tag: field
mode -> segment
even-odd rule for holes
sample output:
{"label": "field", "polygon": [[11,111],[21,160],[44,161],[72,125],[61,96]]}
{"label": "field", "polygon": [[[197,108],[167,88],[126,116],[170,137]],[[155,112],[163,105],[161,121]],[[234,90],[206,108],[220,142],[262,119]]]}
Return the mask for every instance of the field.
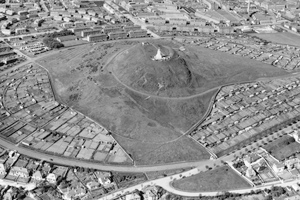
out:
{"label": "field", "polygon": [[208,171],[199,173],[199,174],[189,177],[178,180],[173,182],[172,184],[174,188],[184,191],[197,192],[222,191],[228,191],[234,189],[238,189],[247,188],[251,187],[246,181],[233,171],[230,167],[226,166],[224,166]]}
{"label": "field", "polygon": [[300,152],[300,144],[295,141],[294,138],[293,138],[289,136],[285,136],[283,137],[278,139],[264,147],[267,151],[277,159],[279,160],[283,160],[296,153]]}
{"label": "field", "polygon": [[[203,49],[204,55],[197,55],[190,52],[185,52],[184,59],[179,63],[189,63],[189,58],[199,57],[200,61],[208,63],[200,66],[185,64],[176,67],[187,67],[183,69],[173,69],[171,65],[166,72],[166,77],[173,73],[178,72],[174,80],[169,81],[170,84],[174,82],[174,87],[171,85],[163,93],[147,93],[124,83],[122,78],[115,74],[116,71],[120,72],[116,65],[111,65],[117,57],[125,51],[138,45],[138,41],[125,41],[110,43],[81,45],[63,50],[57,54],[42,58],[38,62],[49,70],[57,98],[64,103],[92,118],[108,129],[112,135],[133,159],[137,165],[157,164],[208,159],[209,155],[206,150],[191,139],[183,134],[204,116],[214,95],[218,91],[215,87],[225,83],[237,82],[241,80],[254,80],[259,77],[277,75],[281,73],[280,69],[273,68],[251,60],[247,61],[248,69],[238,57]],[[187,89],[192,85],[198,85],[199,81],[208,86],[193,90]],[[186,85],[182,84],[189,76],[193,79]],[[229,70],[231,66],[235,67],[232,74]],[[212,53],[216,53],[216,57],[208,56]],[[205,79],[198,79],[200,73]],[[169,45],[175,48],[178,43]],[[101,155],[96,156],[101,160]],[[187,75],[181,76],[181,72]],[[209,64],[210,60],[214,64]],[[132,69],[127,69],[133,73]],[[175,66],[177,63],[172,61]]]}
{"label": "field", "polygon": [[256,36],[265,40],[270,41],[276,43],[290,45],[296,46],[300,46],[300,35],[293,34],[288,32],[283,32],[279,33],[270,33],[262,34],[251,34],[249,35]]}

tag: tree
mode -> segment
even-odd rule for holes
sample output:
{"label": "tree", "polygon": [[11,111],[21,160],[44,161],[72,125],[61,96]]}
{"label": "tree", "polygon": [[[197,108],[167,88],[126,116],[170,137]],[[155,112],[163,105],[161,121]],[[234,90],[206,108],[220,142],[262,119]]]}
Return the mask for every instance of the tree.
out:
{"label": "tree", "polygon": [[46,37],[43,39],[43,43],[46,44],[44,45],[50,48],[56,48],[56,49],[64,47],[64,45],[58,41],[50,37]]}

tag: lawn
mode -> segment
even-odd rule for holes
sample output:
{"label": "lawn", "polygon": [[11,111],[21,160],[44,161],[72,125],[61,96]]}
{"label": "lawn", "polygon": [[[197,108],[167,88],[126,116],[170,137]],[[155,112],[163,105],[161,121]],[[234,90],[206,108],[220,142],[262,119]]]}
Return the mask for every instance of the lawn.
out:
{"label": "lawn", "polygon": [[259,38],[276,43],[283,44],[291,45],[296,46],[300,46],[300,35],[293,34],[288,32],[282,32],[280,33],[275,33],[257,34],[250,34],[250,35],[259,37]]}
{"label": "lawn", "polygon": [[250,188],[251,186],[241,177],[233,171],[230,167],[226,166],[222,166],[215,169],[204,172],[202,172],[196,175],[178,180],[173,182],[172,184],[174,188],[184,191],[195,192],[199,192],[222,191],[227,191],[235,189]]}
{"label": "lawn", "polygon": [[289,136],[285,136],[283,137],[278,139],[264,147],[269,153],[277,159],[279,160],[283,160],[294,154],[298,152],[300,152],[300,144],[296,142],[295,142],[294,138],[293,138]]}

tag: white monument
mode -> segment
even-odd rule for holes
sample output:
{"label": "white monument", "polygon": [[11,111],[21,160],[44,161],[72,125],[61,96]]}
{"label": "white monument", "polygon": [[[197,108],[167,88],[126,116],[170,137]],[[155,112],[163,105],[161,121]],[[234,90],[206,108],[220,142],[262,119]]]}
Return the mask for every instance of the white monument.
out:
{"label": "white monument", "polygon": [[161,51],[159,47],[156,55],[155,55],[153,59],[156,60],[162,60],[163,58],[161,54]]}

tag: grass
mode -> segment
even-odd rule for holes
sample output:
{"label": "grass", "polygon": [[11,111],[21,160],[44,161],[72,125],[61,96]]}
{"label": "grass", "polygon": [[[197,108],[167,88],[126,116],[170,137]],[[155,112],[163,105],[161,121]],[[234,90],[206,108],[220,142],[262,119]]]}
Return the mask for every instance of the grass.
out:
{"label": "grass", "polygon": [[275,33],[257,34],[252,34],[250,35],[256,36],[262,39],[276,43],[289,45],[296,46],[300,46],[300,35],[293,34],[288,32],[283,32],[279,33]]}
{"label": "grass", "polygon": [[[169,162],[176,162],[188,160],[199,160],[209,158],[207,151],[189,138],[182,139],[175,141],[178,138],[203,116],[213,95],[216,91],[209,92],[202,96],[181,100],[172,99],[152,98],[145,100],[146,96],[124,88],[121,84],[119,84],[107,70],[101,68],[111,55],[121,49],[129,46],[125,44],[109,46],[101,45],[98,50],[93,53],[92,49],[99,47],[87,45],[73,48],[63,51],[56,55],[50,56],[38,62],[43,65],[48,69],[52,77],[52,81],[55,89],[60,100],[99,122],[111,131],[116,140],[120,143],[136,162],[136,164],[149,164]],[[177,145],[183,147],[178,150]]]}
{"label": "grass", "polygon": [[300,152],[300,144],[296,142],[295,142],[294,138],[293,138],[289,136],[285,136],[283,137],[278,139],[264,147],[267,151],[277,159],[279,160],[283,160],[289,157],[298,152]]}
{"label": "grass", "polygon": [[146,174],[138,173],[133,173],[135,174],[129,173],[113,173],[113,178],[114,182],[118,185],[118,188],[125,188],[145,182],[147,179],[145,175]]}
{"label": "grass", "polygon": [[[129,49],[118,55],[110,65],[114,73],[122,83],[139,91],[149,94],[161,96],[170,96],[174,97],[195,95],[221,85],[255,80],[260,77],[265,77],[286,74],[283,70],[248,58],[237,56],[204,48],[192,46],[185,46],[185,51],[181,51],[177,50],[182,44],[175,42],[157,40],[147,45],[139,44]],[[150,44],[161,45],[166,45],[174,47],[173,57],[166,61],[153,61],[152,57],[156,54],[157,48]]]}
{"label": "grass", "polygon": [[206,150],[191,139],[185,136],[184,136],[173,142],[162,144],[153,144],[145,143],[133,140],[129,140],[119,136],[114,136],[117,141],[122,144],[127,151],[133,158],[136,164],[141,165],[151,165],[167,163],[178,162],[186,162],[191,161],[206,160],[210,158],[210,155],[206,151]]}
{"label": "grass", "polygon": [[159,171],[147,172],[146,174],[149,180],[154,180],[159,178],[163,178],[164,177],[169,176],[187,171],[193,168],[185,168],[183,169],[177,169],[173,170]]}
{"label": "grass", "polygon": [[[137,165],[157,164],[208,159],[209,155],[205,149],[188,137],[181,137],[188,129],[203,117],[213,96],[217,90],[213,89],[201,95],[180,99],[161,97],[169,93],[167,92],[150,97],[132,89],[126,87],[117,80],[113,75],[111,67],[103,67],[120,52],[138,43],[134,41],[122,42],[75,46],[44,58],[37,61],[49,70],[54,88],[60,101],[90,117],[112,132],[114,137],[125,150],[135,161]],[[191,95],[204,91],[209,88],[233,81],[244,80],[251,80],[264,75],[274,75],[282,71],[272,67],[268,67],[255,61],[255,68],[252,59],[249,63],[250,67],[245,69],[248,64],[244,64],[239,57],[233,57],[213,51],[203,49],[204,54],[191,50],[184,58],[190,57],[192,61],[198,58],[202,61],[197,66],[193,65],[188,69],[206,78],[201,88],[188,89],[184,87],[176,91],[177,86],[170,90],[170,95],[176,95],[182,92]],[[227,68],[234,62],[235,66],[233,73],[229,73]],[[209,64],[202,63],[207,58]],[[227,59],[224,66],[222,59]],[[198,75],[193,75],[194,79],[197,79]],[[174,47],[179,44],[170,44]],[[192,80],[192,85],[197,80]],[[250,69],[254,67],[257,71]]]}
{"label": "grass", "polygon": [[63,42],[64,46],[66,47],[70,47],[83,44],[87,44],[89,42],[82,40],[70,40],[72,41],[67,41]]}
{"label": "grass", "polygon": [[222,166],[212,170],[200,173],[196,175],[178,180],[173,182],[172,184],[175,188],[183,191],[196,192],[201,192],[222,191],[227,191],[235,189],[249,188],[251,187],[246,181],[233,171],[230,167],[226,166]]}

